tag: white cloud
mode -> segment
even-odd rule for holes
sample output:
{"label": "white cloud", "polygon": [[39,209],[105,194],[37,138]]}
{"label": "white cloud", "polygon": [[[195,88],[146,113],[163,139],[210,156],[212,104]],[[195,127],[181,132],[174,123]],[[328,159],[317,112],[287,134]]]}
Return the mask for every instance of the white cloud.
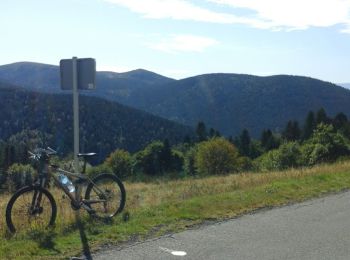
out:
{"label": "white cloud", "polygon": [[263,27],[265,22],[260,21],[253,19],[242,17],[237,16],[233,14],[217,12],[192,4],[190,1],[186,0],[116,0],[105,0],[105,1],[125,7],[129,9],[133,12],[141,14],[146,18],[155,19],[160,19],[189,20],[203,22],[224,23],[228,24],[232,23],[255,24],[260,27]]}
{"label": "white cloud", "polygon": [[[199,1],[194,2],[190,0],[105,0],[105,1],[125,7],[133,12],[138,13],[149,19],[162,19],[189,20],[201,22],[206,22],[232,24],[244,24],[256,28],[275,30],[285,30],[306,29],[310,27],[327,27],[339,24],[344,24],[347,28],[342,32],[349,32],[350,24],[350,0],[205,0],[208,2],[226,6],[228,11],[223,12],[219,12],[211,10],[206,7],[198,5]],[[247,16],[237,15],[237,8],[249,9],[254,14]]]}
{"label": "white cloud", "polygon": [[289,29],[303,29],[314,26],[317,27],[327,27],[343,23],[347,23],[350,16],[350,0],[263,0],[208,0],[208,1],[237,8],[245,8],[256,12],[256,19],[267,22],[274,26]]}
{"label": "white cloud", "polygon": [[148,44],[148,47],[158,50],[171,53],[182,52],[202,52],[209,47],[220,43],[214,39],[206,37],[191,35],[184,35],[171,35],[167,37],[160,40],[159,42],[155,43]]}

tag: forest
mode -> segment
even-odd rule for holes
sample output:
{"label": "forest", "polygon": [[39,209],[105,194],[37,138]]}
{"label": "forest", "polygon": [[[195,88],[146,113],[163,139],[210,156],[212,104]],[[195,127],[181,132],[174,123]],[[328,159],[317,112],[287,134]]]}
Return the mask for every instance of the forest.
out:
{"label": "forest", "polygon": [[[346,115],[341,112],[332,117],[328,116],[322,107],[317,111],[311,111],[305,116],[305,121],[301,124],[297,121],[289,120],[282,132],[274,132],[269,129],[263,130],[259,139],[251,138],[249,131],[245,128],[237,137],[227,137],[221,136],[220,132],[212,128],[207,129],[205,123],[199,121],[193,136],[187,135],[182,142],[172,143],[168,138],[150,142],[141,149],[132,152],[119,148],[112,151],[100,164],[88,167],[88,174],[93,175],[103,172],[115,173],[122,179],[132,181],[145,181],[157,178],[163,178],[167,179],[221,175],[244,172],[260,172],[271,171],[302,167],[310,167],[317,164],[328,163],[346,159],[350,154],[350,123]],[[28,150],[37,147],[43,147],[51,136],[37,130],[27,130],[12,136],[6,140],[0,142],[0,183],[3,190],[12,190],[31,183],[35,178],[35,171],[32,164],[28,158]],[[67,154],[53,159],[62,163],[62,167],[68,167],[73,155]]]}

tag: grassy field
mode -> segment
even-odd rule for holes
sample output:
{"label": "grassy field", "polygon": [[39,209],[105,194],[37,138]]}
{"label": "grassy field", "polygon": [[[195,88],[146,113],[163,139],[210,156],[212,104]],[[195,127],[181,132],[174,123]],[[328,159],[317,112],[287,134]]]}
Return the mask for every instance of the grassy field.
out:
{"label": "grassy field", "polygon": [[0,259],[63,259],[69,256],[78,255],[84,250],[88,253],[97,249],[104,245],[117,244],[127,241],[142,240],[149,237],[154,237],[169,232],[176,232],[208,220],[220,220],[235,217],[255,210],[260,208],[276,206],[297,202],[332,192],[337,192],[350,188],[350,162],[341,162],[330,165],[323,165],[308,169],[294,169],[281,172],[232,174],[232,175],[201,178],[191,178],[179,180],[167,181],[160,180],[150,183],[125,183],[127,194],[127,201],[125,211],[129,216],[122,215],[117,217],[110,223],[102,223],[89,218],[82,210],[79,216],[70,207],[69,201],[58,191],[52,191],[58,204],[58,216],[56,229],[48,231],[44,230],[21,233],[11,236],[7,233],[4,218],[5,205],[8,200],[8,196],[1,197],[0,240]]}

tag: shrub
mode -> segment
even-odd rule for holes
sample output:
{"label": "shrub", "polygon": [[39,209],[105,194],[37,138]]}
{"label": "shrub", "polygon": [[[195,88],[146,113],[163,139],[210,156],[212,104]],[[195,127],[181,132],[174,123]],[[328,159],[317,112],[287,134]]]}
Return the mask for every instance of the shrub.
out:
{"label": "shrub", "polygon": [[105,164],[111,168],[112,170],[118,177],[123,178],[130,176],[132,172],[132,158],[129,152],[123,150],[117,149],[117,150],[111,153],[107,159],[106,158]]}
{"label": "shrub", "polygon": [[224,138],[214,138],[207,141],[198,144],[197,151],[195,155],[195,167],[198,173],[207,175],[212,174],[216,175],[219,174],[226,174],[230,172],[238,170],[238,159],[239,155],[236,147]]}
{"label": "shrub", "polygon": [[345,156],[350,154],[349,144],[349,140],[343,136],[340,132],[335,131],[332,125],[327,125],[322,123],[319,124],[309,140],[307,140],[301,149],[302,156],[302,160],[304,165],[313,165],[319,163],[328,162],[332,162],[341,156]]}
{"label": "shrub", "polygon": [[287,168],[300,166],[301,156],[300,145],[296,142],[290,142],[281,145],[278,149],[272,150],[264,154],[255,160],[254,164],[258,171],[259,170],[265,171],[272,170],[282,170]]}
{"label": "shrub", "polygon": [[102,164],[94,167],[91,167],[87,168],[87,173],[90,177],[94,177],[98,175],[98,174],[105,173],[113,173],[113,170],[106,164]]}

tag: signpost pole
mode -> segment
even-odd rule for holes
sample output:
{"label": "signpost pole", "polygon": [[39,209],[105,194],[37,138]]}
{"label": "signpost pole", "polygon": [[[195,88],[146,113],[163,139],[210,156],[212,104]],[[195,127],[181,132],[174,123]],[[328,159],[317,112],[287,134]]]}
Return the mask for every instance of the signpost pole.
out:
{"label": "signpost pole", "polygon": [[73,83],[73,109],[74,127],[73,125],[74,131],[74,167],[76,172],[78,173],[79,171],[79,162],[78,158],[79,148],[79,99],[78,84],[77,57],[73,57],[72,60],[73,69],[72,73]]}

